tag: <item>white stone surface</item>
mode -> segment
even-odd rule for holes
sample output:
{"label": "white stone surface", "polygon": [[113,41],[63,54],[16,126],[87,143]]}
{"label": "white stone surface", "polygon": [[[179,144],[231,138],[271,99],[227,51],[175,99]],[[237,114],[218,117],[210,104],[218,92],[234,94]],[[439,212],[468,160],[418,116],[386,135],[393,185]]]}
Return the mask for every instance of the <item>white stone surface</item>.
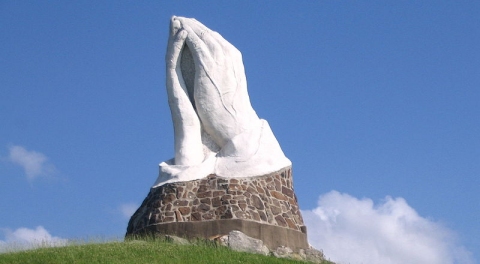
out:
{"label": "white stone surface", "polygon": [[241,53],[218,33],[210,30],[195,19],[172,16],[166,58],[166,82],[168,98],[174,128],[175,144],[175,157],[160,164],[160,174],[153,187],[159,186],[169,182],[188,181],[203,178],[210,174],[226,177],[241,177],[258,176],[270,173],[291,165],[290,159],[286,158],[266,120],[260,119],[250,104],[245,73]]}
{"label": "white stone surface", "polygon": [[264,242],[258,239],[252,238],[237,230],[232,230],[228,235],[228,245],[231,249],[236,251],[253,253],[257,254],[268,255],[271,251],[262,243]]}

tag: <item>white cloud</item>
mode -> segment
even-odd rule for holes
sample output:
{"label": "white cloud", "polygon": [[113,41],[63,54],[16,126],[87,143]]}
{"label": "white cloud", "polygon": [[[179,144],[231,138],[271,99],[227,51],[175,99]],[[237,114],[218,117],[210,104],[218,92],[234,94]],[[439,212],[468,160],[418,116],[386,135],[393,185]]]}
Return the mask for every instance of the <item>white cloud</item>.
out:
{"label": "white cloud", "polygon": [[134,203],[127,203],[119,206],[119,209],[121,213],[125,218],[130,219],[130,217],[134,214],[138,207],[138,205]]}
{"label": "white cloud", "polygon": [[4,252],[8,251],[29,249],[41,247],[58,246],[65,246],[68,240],[57,237],[52,236],[45,228],[41,226],[37,226],[35,229],[19,228],[13,231],[9,229],[2,229],[6,240],[0,240],[0,252]]}
{"label": "white cloud", "polygon": [[39,176],[43,176],[52,175],[56,170],[52,164],[48,162],[48,158],[43,154],[39,152],[26,150],[23,146],[10,146],[9,149],[9,155],[8,159],[13,163],[23,167],[23,168],[28,179],[31,180]]}
{"label": "white cloud", "polygon": [[456,242],[454,232],[437,223],[422,217],[402,198],[396,198],[386,197],[384,201],[376,205],[371,199],[358,199],[347,194],[342,194],[336,191],[332,191],[319,197],[318,207],[312,210],[302,211],[307,228],[309,241],[315,248],[323,250],[327,258],[340,264],[346,263],[353,264],[365,263],[374,264],[402,264],[406,263],[413,264],[428,264],[473,263],[472,254]]}

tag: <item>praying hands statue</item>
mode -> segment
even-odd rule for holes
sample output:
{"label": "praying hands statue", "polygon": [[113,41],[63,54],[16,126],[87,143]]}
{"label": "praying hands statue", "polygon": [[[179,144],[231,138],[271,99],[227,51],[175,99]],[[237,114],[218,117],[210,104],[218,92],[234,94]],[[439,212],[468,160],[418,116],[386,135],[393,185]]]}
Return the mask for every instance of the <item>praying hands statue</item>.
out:
{"label": "praying hands statue", "polygon": [[175,157],[160,164],[160,174],[153,188],[169,182],[188,181],[202,178],[212,174],[225,177],[243,177],[260,176],[277,171],[292,164],[283,153],[266,120],[260,119],[252,107],[248,95],[246,78],[241,53],[218,33],[213,31],[194,19],[173,16],[171,20],[166,58],[166,83],[168,98],[174,129],[174,141]]}

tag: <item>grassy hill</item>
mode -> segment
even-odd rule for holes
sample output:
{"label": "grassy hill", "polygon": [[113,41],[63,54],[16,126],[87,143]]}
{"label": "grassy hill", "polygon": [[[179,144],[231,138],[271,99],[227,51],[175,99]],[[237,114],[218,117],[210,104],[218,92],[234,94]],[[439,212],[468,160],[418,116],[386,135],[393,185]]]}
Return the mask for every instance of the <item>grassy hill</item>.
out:
{"label": "grassy hill", "polygon": [[[233,251],[226,247],[203,244],[181,245],[160,241],[131,241],[127,242],[91,243],[86,244],[72,245],[62,247],[50,247],[18,252],[0,254],[0,263],[76,263],[163,263],[273,263],[304,263],[306,262],[278,258],[270,256],[265,256]],[[332,262],[325,261],[324,264],[328,264]]]}

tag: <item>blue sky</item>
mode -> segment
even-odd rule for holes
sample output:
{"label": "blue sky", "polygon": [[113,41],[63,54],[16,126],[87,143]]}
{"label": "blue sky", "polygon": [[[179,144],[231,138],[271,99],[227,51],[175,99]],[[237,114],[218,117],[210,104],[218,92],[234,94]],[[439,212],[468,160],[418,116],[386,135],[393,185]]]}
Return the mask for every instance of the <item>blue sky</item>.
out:
{"label": "blue sky", "polygon": [[[286,154],[293,163],[295,189],[309,229],[310,242],[334,260],[347,262],[401,263],[400,257],[419,249],[406,247],[412,242],[392,243],[388,234],[398,237],[420,234],[432,259],[411,259],[409,263],[476,263],[480,257],[480,104],[480,2],[476,1],[240,1],[115,1],[0,1],[0,245],[37,234],[46,234],[56,240],[95,237],[121,237],[125,233],[129,213],[141,203],[158,175],[158,163],[173,157],[173,132],[165,88],[165,56],[169,18],[173,15],[194,17],[223,36],[242,52],[252,105],[260,117],[267,120]],[[361,256],[363,243],[379,256]],[[385,223],[386,232],[378,231],[379,223]],[[448,255],[442,256],[435,250],[442,248]],[[355,227],[363,219],[367,224]]]}

